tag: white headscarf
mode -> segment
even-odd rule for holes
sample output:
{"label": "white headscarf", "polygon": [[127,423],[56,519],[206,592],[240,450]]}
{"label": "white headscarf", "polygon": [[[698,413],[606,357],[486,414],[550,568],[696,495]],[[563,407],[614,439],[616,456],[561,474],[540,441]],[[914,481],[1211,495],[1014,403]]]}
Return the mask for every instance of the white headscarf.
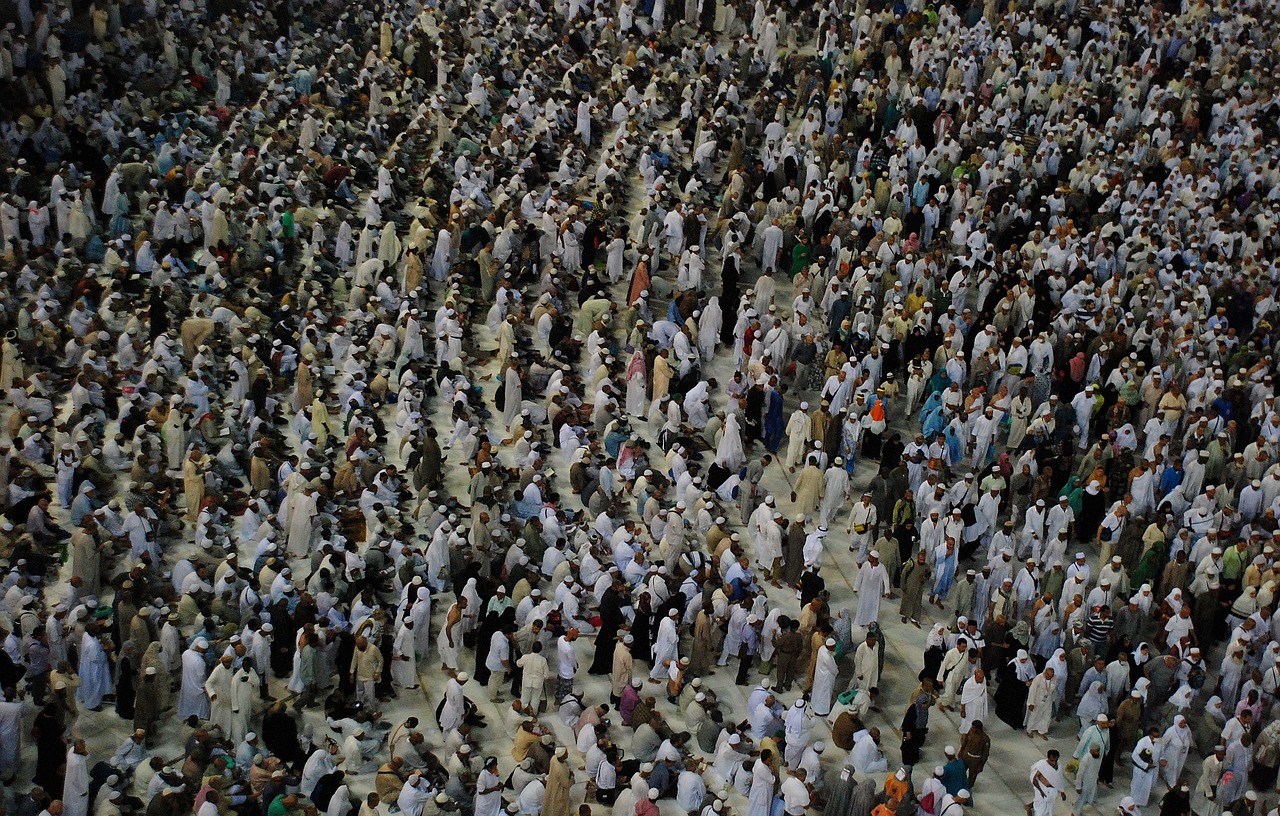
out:
{"label": "white headscarf", "polygon": [[1108,713],[1109,703],[1104,684],[1100,681],[1095,681],[1081,699],[1076,710],[1076,714],[1082,721],[1089,722],[1094,721],[1098,715]]}
{"label": "white headscarf", "polygon": [[1024,650],[1019,650],[1013,662],[1017,679],[1024,682],[1033,679],[1036,673],[1034,664],[1029,658],[1028,653]]}

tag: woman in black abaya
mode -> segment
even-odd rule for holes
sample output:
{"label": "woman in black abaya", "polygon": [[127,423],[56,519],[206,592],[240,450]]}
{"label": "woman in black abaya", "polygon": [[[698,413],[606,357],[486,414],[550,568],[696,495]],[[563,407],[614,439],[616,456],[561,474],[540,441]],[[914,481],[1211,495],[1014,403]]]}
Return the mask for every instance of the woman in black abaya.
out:
{"label": "woman in black abaya", "polygon": [[118,715],[123,719],[133,722],[135,711],[136,683],[139,665],[139,656],[132,640],[125,640],[121,647],[120,653],[117,659],[115,684],[116,702],[115,708]]}
{"label": "woman in black abaya", "polygon": [[652,650],[652,639],[655,626],[655,613],[652,607],[652,600],[649,592],[644,592],[640,596],[630,630],[633,637],[631,653],[639,658],[648,660]]}
{"label": "woman in black abaya", "polygon": [[1019,731],[1023,728],[1026,711],[1026,703],[1030,683],[1036,674],[1035,666],[1025,650],[1019,650],[1015,658],[1009,661],[999,671],[999,685],[995,693],[995,710],[998,717],[1012,728]]}
{"label": "woman in black abaya", "polygon": [[630,606],[630,598],[622,591],[622,582],[615,580],[610,588],[605,591],[599,606],[600,626],[597,632],[595,654],[589,669],[589,674],[604,675],[611,673],[617,633],[626,620],[624,610]]}
{"label": "woman in black abaya", "polygon": [[63,784],[62,768],[65,762],[67,746],[63,738],[64,724],[59,706],[53,702],[48,702],[36,716],[33,723],[33,735],[35,739],[37,751],[37,760],[36,771],[32,783],[48,791],[60,791]]}

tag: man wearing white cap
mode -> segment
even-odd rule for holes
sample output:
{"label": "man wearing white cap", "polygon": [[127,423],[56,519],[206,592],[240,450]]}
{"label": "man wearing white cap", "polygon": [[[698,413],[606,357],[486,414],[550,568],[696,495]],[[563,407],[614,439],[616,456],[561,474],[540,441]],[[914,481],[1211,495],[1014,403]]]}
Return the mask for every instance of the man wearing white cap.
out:
{"label": "man wearing white cap", "polygon": [[871,543],[878,520],[878,512],[871,500],[870,492],[864,492],[859,502],[855,503],[851,509],[848,526],[848,531],[852,536],[849,547],[849,551],[858,553],[859,559],[864,559]]}
{"label": "man wearing white cap", "polygon": [[954,796],[950,794],[944,795],[937,810],[937,816],[963,816],[970,799],[970,792],[966,789],[960,789]]}
{"label": "man wearing white cap", "polygon": [[430,784],[419,772],[413,772],[402,787],[395,804],[404,816],[421,816],[427,803],[434,794]]}
{"label": "man wearing white cap", "polygon": [[839,670],[835,660],[835,651],[836,643],[833,638],[828,638],[818,650],[816,656],[813,684],[810,693],[810,699],[814,712],[820,716],[825,717],[831,713],[834,695],[834,685]]}
{"label": "man wearing white cap", "polygon": [[254,764],[255,760],[266,755],[259,741],[257,733],[252,731],[247,733],[239,745],[235,754],[237,767],[248,768]]}
{"label": "man wearing white cap", "polygon": [[882,600],[891,596],[891,585],[889,576],[884,565],[880,563],[880,553],[873,549],[859,568],[853,587],[858,594],[858,604],[853,624],[859,627],[866,627],[878,620]]}
{"label": "man wearing white cap", "polygon": [[880,674],[879,654],[876,635],[869,631],[864,642],[857,647],[854,656],[854,675],[849,686],[868,693],[872,689],[878,687]]}
{"label": "man wearing white cap", "polygon": [[[232,656],[224,654],[212,668],[204,684],[204,690],[209,699],[211,721],[222,729],[223,733],[230,734],[233,707],[232,694],[232,684],[234,673]],[[186,668],[184,659],[184,681]],[[183,694],[187,693],[184,685]]]}
{"label": "man wearing white cap", "polygon": [[660,678],[667,676],[671,663],[678,660],[679,634],[677,626],[678,620],[678,612],[672,608],[659,622],[653,648],[653,664],[650,676],[650,682],[658,682]]}
{"label": "man wearing white cap", "polygon": [[121,771],[132,772],[148,758],[148,754],[146,746],[146,733],[140,729],[136,729],[133,733],[120,744],[112,758],[110,764]]}
{"label": "man wearing white cap", "polygon": [[810,442],[811,436],[812,421],[808,414],[809,403],[801,401],[797,410],[792,413],[785,430],[788,438],[788,445],[783,460],[783,464],[789,472],[794,472],[802,454]]}

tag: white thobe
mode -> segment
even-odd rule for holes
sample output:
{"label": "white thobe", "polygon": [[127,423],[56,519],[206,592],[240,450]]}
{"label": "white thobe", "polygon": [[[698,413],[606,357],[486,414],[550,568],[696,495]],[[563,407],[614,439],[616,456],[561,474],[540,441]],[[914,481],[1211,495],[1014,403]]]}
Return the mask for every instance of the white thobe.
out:
{"label": "white thobe", "polygon": [[831,713],[835,681],[838,673],[838,669],[832,649],[824,645],[818,651],[814,678],[810,698],[815,713],[825,717]]}
{"label": "white thobe", "polygon": [[184,720],[194,714],[201,720],[208,719],[210,714],[210,703],[205,691],[206,671],[203,655],[191,648],[182,653],[182,680],[177,712],[179,719]]}
{"label": "white thobe", "polygon": [[89,808],[89,788],[90,780],[85,756],[79,754],[73,749],[68,752],[67,756],[62,799],[63,803],[63,816],[87,816]]}
{"label": "white thobe", "polygon": [[877,620],[883,596],[889,594],[891,586],[887,571],[882,563],[872,564],[866,560],[859,569],[855,582],[855,589],[859,596],[856,614],[853,622],[855,626],[866,627]]}

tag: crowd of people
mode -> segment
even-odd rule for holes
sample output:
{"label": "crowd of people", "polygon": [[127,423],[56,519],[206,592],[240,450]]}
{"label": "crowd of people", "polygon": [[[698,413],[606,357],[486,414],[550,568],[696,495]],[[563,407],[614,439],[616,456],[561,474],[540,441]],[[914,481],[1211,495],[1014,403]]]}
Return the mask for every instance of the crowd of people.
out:
{"label": "crowd of people", "polygon": [[1280,127],[1273,9],[1260,0],[778,3],[773,0],[355,3],[339,0],[15,2],[0,11],[0,160],[0,389],[0,555],[8,561],[0,607],[0,770],[5,811],[28,816],[571,816],[805,816],[957,816],[977,812],[1275,816],[1280,768],[1280,411],[1275,404]]}

